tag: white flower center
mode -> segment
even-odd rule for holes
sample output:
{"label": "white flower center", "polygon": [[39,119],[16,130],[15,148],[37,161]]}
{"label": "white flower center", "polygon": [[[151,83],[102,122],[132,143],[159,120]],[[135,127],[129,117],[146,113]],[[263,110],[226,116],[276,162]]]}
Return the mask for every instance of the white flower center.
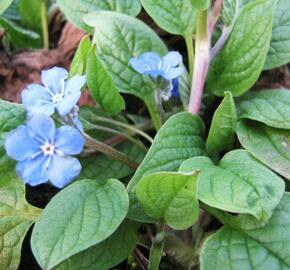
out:
{"label": "white flower center", "polygon": [[57,93],[59,94],[56,94],[52,96],[52,100],[54,103],[58,103],[62,100],[64,95],[61,93]]}
{"label": "white flower center", "polygon": [[45,144],[41,146],[41,150],[43,151],[44,155],[54,155],[55,150],[55,146],[54,145],[47,142]]}

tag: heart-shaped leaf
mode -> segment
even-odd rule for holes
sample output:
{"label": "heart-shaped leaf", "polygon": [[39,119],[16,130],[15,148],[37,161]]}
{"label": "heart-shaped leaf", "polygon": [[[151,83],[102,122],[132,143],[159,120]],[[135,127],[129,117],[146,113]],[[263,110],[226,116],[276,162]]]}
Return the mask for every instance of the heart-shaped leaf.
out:
{"label": "heart-shaped leaf", "polygon": [[156,173],[147,175],[143,177],[137,187],[136,194],[139,201],[147,214],[155,219],[163,221],[175,229],[185,229],[194,224],[198,218],[199,212],[199,208],[197,196],[197,173],[158,172]]}
{"label": "heart-shaped leaf", "polygon": [[202,248],[200,258],[201,270],[229,270],[233,269],[250,270],[260,270],[264,269],[279,270],[283,270],[290,269],[290,259],[289,255],[290,251],[290,214],[290,194],[286,192],[280,203],[275,210],[272,216],[265,226],[258,223],[250,217],[242,215],[237,217],[231,217],[221,220],[225,225],[216,233],[209,237],[205,242]]}
{"label": "heart-shaped leaf", "polygon": [[227,211],[237,213],[246,213],[250,214],[263,222],[267,221],[271,215],[273,210],[278,204],[284,193],[284,184],[283,180],[257,161],[249,154],[243,150],[235,150],[226,154],[217,167],[208,157],[198,157],[192,158],[184,162],[180,168],[180,172],[188,172],[200,170],[198,185],[199,200],[210,206]]}
{"label": "heart-shaped leaf", "polygon": [[104,183],[98,183],[93,180],[85,180],[74,183],[61,191],[51,200],[42,213],[33,230],[31,242],[32,250],[40,266],[44,269],[51,269],[66,259],[86,249],[99,243],[107,238],[116,230],[127,214],[128,208],[128,196],[124,186],[121,182],[111,179]]}

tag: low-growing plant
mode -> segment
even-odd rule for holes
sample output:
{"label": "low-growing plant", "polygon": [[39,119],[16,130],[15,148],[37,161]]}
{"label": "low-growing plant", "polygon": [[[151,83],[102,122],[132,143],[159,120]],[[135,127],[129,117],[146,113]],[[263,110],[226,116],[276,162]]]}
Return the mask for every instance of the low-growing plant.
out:
{"label": "low-growing plant", "polygon": [[[260,270],[290,270],[290,198],[287,182],[290,178],[290,92],[287,88],[257,90],[255,85],[263,71],[279,67],[290,62],[290,0],[116,0],[112,1],[56,0],[57,4],[68,20],[88,33],[81,41],[75,54],[69,71],[56,66],[41,72],[41,84],[30,84],[21,93],[22,105],[0,100],[0,180],[0,270],[18,269],[23,241],[30,227],[34,224],[30,241],[32,252],[41,268],[62,270],[109,269],[127,259],[126,269],[145,269]],[[186,53],[173,48],[169,49],[155,31],[136,17],[142,7],[159,27],[171,34],[183,36],[187,50],[187,59],[182,57]],[[59,189],[42,210],[26,201],[26,187],[45,183]],[[82,88],[88,88],[98,106],[87,105],[78,107]],[[0,8],[2,14],[12,1],[5,0]],[[33,27],[34,22],[27,17],[26,24]],[[0,27],[8,22],[1,16]],[[149,113],[138,113],[144,106]],[[49,41],[44,37],[46,47]]]}

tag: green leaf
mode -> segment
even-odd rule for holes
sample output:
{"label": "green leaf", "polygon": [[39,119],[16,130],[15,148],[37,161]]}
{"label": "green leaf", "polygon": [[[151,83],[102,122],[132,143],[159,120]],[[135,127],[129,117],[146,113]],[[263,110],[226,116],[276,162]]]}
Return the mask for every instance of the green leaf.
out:
{"label": "green leaf", "polygon": [[85,30],[89,29],[83,21],[83,16],[88,13],[100,10],[110,10],[128,14],[132,16],[137,16],[141,10],[141,5],[139,0],[74,0],[73,6],[70,0],[57,0],[58,5],[67,18],[77,26]]}
{"label": "green leaf", "polygon": [[89,14],[84,17],[84,21],[91,26],[96,27],[93,40],[96,44],[97,54],[104,68],[110,75],[120,92],[132,94],[137,96],[142,99],[151,94],[156,87],[152,80],[148,76],[144,76],[135,71],[129,64],[130,59],[148,51],[153,51],[162,55],[166,54],[167,50],[163,42],[154,31],[141,21],[135,18],[125,15],[107,11],[103,11],[92,14]]}
{"label": "green leaf", "polygon": [[133,177],[130,181],[127,188],[130,196],[130,207],[128,217],[131,219],[144,222],[152,221],[142,210],[141,206],[138,203],[135,192],[136,187],[143,176],[156,172],[165,171],[177,171],[182,162],[187,159],[194,156],[199,156],[205,154],[204,137],[204,126],[200,117],[186,112],[182,112],[171,117],[161,128],[155,137],[154,142],[153,142],[144,159],[138,168]]}
{"label": "green leaf", "polygon": [[93,46],[88,54],[87,63],[86,73],[88,86],[93,97],[101,106],[106,112],[113,114],[117,114],[125,108],[125,102],[123,98],[119,93],[112,79],[104,67],[99,60],[94,47]]}
{"label": "green leaf", "polygon": [[273,270],[286,270],[290,269],[290,259],[289,255],[290,251],[290,214],[290,194],[286,193],[270,219],[265,226],[258,223],[250,217],[242,215],[237,217],[232,217],[224,220],[225,224],[218,232],[207,238],[202,248],[200,258],[201,270],[229,270],[233,269],[252,270],[262,270],[266,269]]}
{"label": "green leaf", "polygon": [[38,33],[42,33],[41,24],[41,4],[42,0],[19,0],[19,13],[24,24],[26,26],[30,29]]}
{"label": "green leaf", "polygon": [[290,129],[290,91],[287,89],[275,89],[273,90],[265,90],[254,92],[250,92],[238,99],[237,98],[237,102],[238,112],[239,118],[245,118],[258,121],[263,123],[269,126],[284,129]]}
{"label": "green leaf", "polygon": [[138,227],[137,223],[125,220],[120,226],[110,237],[98,244],[75,255],[59,265],[55,270],[79,270],[83,269],[88,270],[106,270],[111,268],[115,266],[120,263],[129,256],[136,245],[138,241],[137,232]]}
{"label": "green leaf", "polygon": [[251,121],[242,120],[238,123],[236,131],[240,142],[244,148],[260,161],[270,168],[286,178],[290,181],[290,131],[288,130],[275,129],[259,123]]}
{"label": "green leaf", "polygon": [[194,31],[195,27],[195,23],[196,11],[193,7],[192,0],[185,0],[181,1],[169,0],[165,1],[161,0],[140,0],[143,6],[147,12],[161,28],[165,30],[170,33],[180,35],[192,35]]}
{"label": "green leaf", "polygon": [[265,64],[264,69],[272,69],[280,66],[290,62],[290,2],[287,0],[279,0],[278,2],[273,21],[273,26],[270,47]]}
{"label": "green leaf", "polygon": [[26,114],[25,110],[22,105],[17,104],[2,100],[0,100],[0,132],[7,132],[15,128],[24,122],[26,118]]}
{"label": "green leaf", "polygon": [[36,33],[32,31],[23,28],[15,24],[14,22],[10,21],[3,17],[0,17],[0,29],[2,29],[5,31],[5,35],[15,49],[24,48],[36,48],[40,47],[41,41],[40,36]]}
{"label": "green leaf", "polygon": [[86,70],[87,60],[87,56],[89,51],[91,47],[91,43],[89,35],[85,35],[80,42],[78,47],[71,64],[69,72],[69,76],[71,77],[75,75],[82,75],[84,74]]}
{"label": "green leaf", "polygon": [[1,170],[0,195],[0,270],[17,269],[20,262],[22,243],[28,230],[40,213],[40,209],[34,207],[27,203],[25,199],[25,185],[16,176],[14,172]]}
{"label": "green leaf", "polygon": [[263,68],[270,43],[272,24],[272,20],[275,7],[275,1],[269,0],[260,0],[251,2],[242,9],[241,13],[236,22],[228,41],[212,63],[209,70],[207,82],[208,89],[216,95],[221,96],[228,90],[235,96],[239,96],[251,88],[258,78]]}
{"label": "green leaf", "polygon": [[228,26],[232,25],[235,21],[239,13],[242,6],[241,0],[223,0],[222,3],[221,13],[220,15],[223,22]]}
{"label": "green leaf", "polygon": [[204,154],[204,125],[200,117],[186,112],[181,112],[168,119],[156,135],[152,144],[144,159],[129,183],[127,188],[130,192],[135,190],[136,186],[143,176],[154,172],[167,171],[176,171],[184,160],[194,156],[199,156]]}
{"label": "green leaf", "polygon": [[198,182],[198,196],[200,200],[206,204],[216,208],[235,213],[246,213],[251,215],[264,222],[271,216],[273,210],[278,204],[284,193],[284,181],[267,168],[261,164],[248,153],[243,150],[236,150],[228,153],[223,157],[218,166],[214,165],[212,161],[206,157],[197,157],[189,159],[182,164],[179,171],[184,172],[191,172],[196,170],[200,170]]}
{"label": "green leaf", "polygon": [[128,210],[128,196],[123,184],[117,180],[111,179],[104,183],[98,183],[92,180],[85,180],[77,182],[69,186],[57,194],[49,203],[44,210],[39,219],[36,223],[32,235],[31,244],[33,253],[41,267],[45,269],[49,269],[54,267],[66,259],[80,252],[101,242],[111,235],[118,227],[125,217]]}
{"label": "green leaf", "polygon": [[189,227],[195,223],[199,214],[199,208],[197,196],[197,173],[158,172],[156,173],[147,175],[142,178],[136,189],[136,194],[139,201],[147,214],[155,219],[161,220],[172,227],[172,228],[181,230]]}
{"label": "green leaf", "polygon": [[[107,179],[113,178],[121,179],[130,175],[134,173],[133,169],[116,160],[111,159],[104,155],[99,154],[97,155],[91,155],[87,157],[78,157],[82,165],[82,170],[77,178],[78,180],[83,179],[98,179],[98,181],[103,181]],[[137,162],[141,162],[145,154],[140,148],[134,144],[130,142],[125,142],[116,147],[116,149],[125,154]]]}
{"label": "green leaf", "polygon": [[235,138],[235,130],[237,119],[237,114],[234,101],[231,92],[226,92],[223,100],[215,112],[213,117],[208,136],[206,143],[206,149],[209,154],[213,154],[229,149],[233,146]]}
{"label": "green leaf", "polygon": [[4,12],[10,5],[13,1],[14,0],[3,0],[1,1],[0,10],[0,14],[1,16]]}
{"label": "green leaf", "polygon": [[7,133],[0,133],[0,172],[9,171],[14,171],[15,167],[15,161],[11,159],[7,154],[6,156],[6,151],[4,147],[4,142],[6,134]]}
{"label": "green leaf", "polygon": [[208,9],[210,4],[210,0],[190,0],[194,8],[201,10],[203,10]]}

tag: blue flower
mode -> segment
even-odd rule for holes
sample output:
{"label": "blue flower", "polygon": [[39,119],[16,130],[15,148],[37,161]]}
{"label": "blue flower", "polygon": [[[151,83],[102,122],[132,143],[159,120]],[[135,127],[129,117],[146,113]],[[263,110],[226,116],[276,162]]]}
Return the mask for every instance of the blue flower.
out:
{"label": "blue flower", "polygon": [[182,56],[177,52],[173,51],[168,53],[162,58],[155,52],[147,52],[142,54],[138,57],[130,59],[130,63],[133,68],[138,72],[145,75],[150,75],[154,79],[160,76],[167,80],[171,80],[180,76],[184,72],[184,68],[179,66],[182,61]]}
{"label": "blue flower", "polygon": [[75,158],[69,156],[78,154],[83,150],[85,140],[78,130],[69,126],[62,126],[56,129],[54,122],[49,116],[42,114],[32,115],[25,125],[21,125],[8,133],[5,139],[5,148],[8,155],[18,162],[16,168],[17,173],[24,182],[33,186],[41,184],[50,180],[55,187],[61,188],[69,183],[72,179],[78,175],[81,169],[80,162]]}
{"label": "blue flower", "polygon": [[43,85],[37,84],[32,84],[28,85],[26,89],[23,90],[22,95],[22,102],[24,106],[27,110],[30,116],[37,113],[41,113],[45,114],[49,116],[53,114],[56,110],[61,116],[68,114],[77,103],[80,97],[81,93],[81,89],[84,85],[86,81],[85,76],[81,76],[77,75],[68,80],[67,81],[68,73],[64,68],[55,67],[50,69],[42,71],[41,78]]}

